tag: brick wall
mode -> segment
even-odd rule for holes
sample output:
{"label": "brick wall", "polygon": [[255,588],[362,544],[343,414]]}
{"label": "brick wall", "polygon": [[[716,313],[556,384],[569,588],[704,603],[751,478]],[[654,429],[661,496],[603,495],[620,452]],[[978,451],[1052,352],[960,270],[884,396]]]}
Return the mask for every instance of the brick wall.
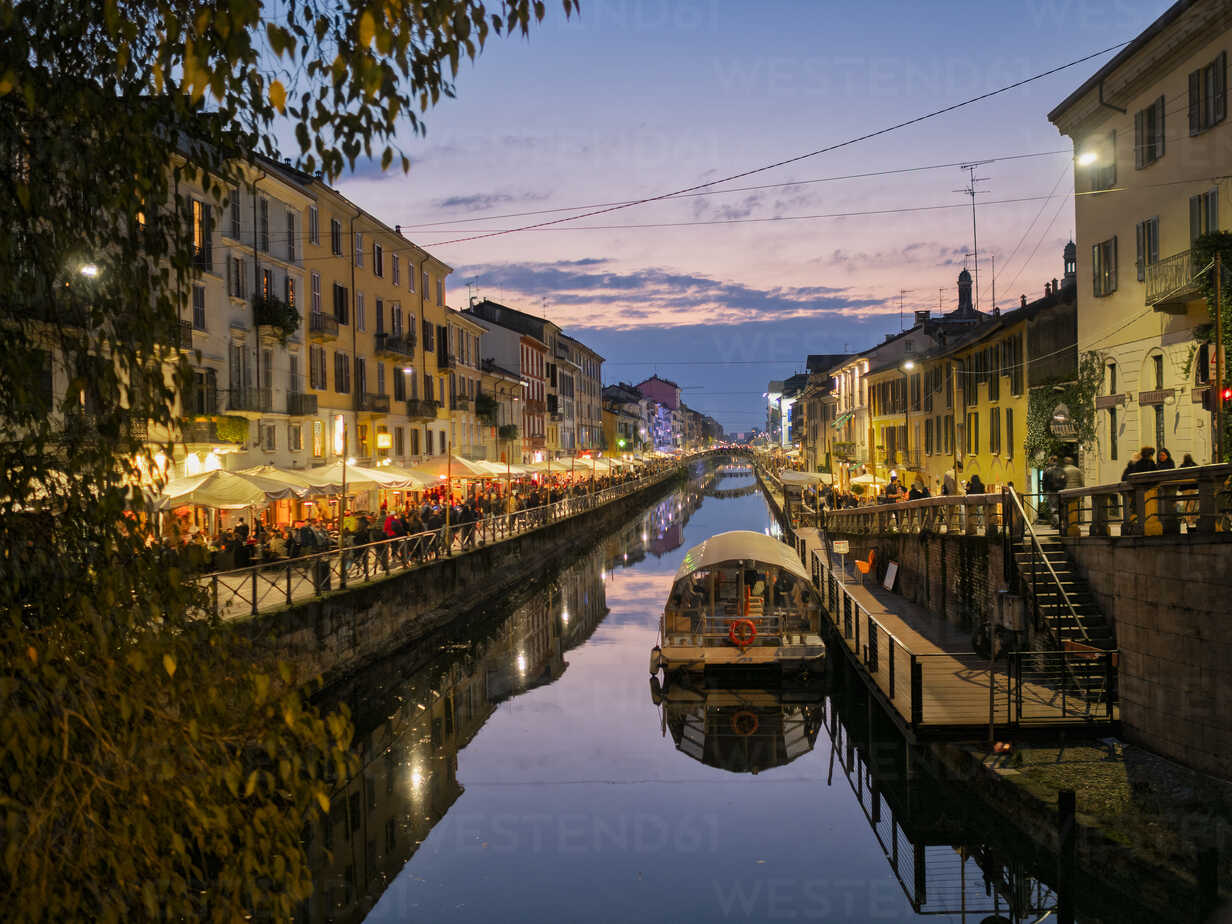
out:
{"label": "brick wall", "polygon": [[1227,762],[1232,753],[1232,565],[1232,540],[1173,537],[1082,538],[1066,543],[1072,560],[1086,577],[1105,612],[1113,622],[1120,651],[1119,682],[1122,727],[1126,738],[1199,770],[1226,778],[1232,775]]}

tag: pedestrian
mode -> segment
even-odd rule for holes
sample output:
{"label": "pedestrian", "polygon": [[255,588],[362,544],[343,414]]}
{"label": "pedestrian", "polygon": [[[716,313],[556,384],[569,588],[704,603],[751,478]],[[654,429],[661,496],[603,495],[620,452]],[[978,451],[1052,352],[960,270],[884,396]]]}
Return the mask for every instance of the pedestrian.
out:
{"label": "pedestrian", "polygon": [[973,474],[968,482],[966,492],[967,495],[976,495],[986,493],[986,488],[978,474]]}
{"label": "pedestrian", "polygon": [[917,476],[908,494],[908,500],[914,500],[928,498],[930,495],[921,478]]}
{"label": "pedestrian", "polygon": [[1155,448],[1147,446],[1140,449],[1140,458],[1134,468],[1134,473],[1150,472],[1156,470],[1155,453]]}
{"label": "pedestrian", "polygon": [[1169,451],[1165,448],[1161,447],[1158,452],[1156,463],[1156,470],[1171,470],[1176,468],[1175,463]]}
{"label": "pedestrian", "polygon": [[1196,467],[1197,464],[1190,453],[1185,452],[1180,467]]}
{"label": "pedestrian", "polygon": [[954,469],[950,467],[944,474],[941,492],[943,496],[953,496],[958,493],[957,486],[956,475]]}

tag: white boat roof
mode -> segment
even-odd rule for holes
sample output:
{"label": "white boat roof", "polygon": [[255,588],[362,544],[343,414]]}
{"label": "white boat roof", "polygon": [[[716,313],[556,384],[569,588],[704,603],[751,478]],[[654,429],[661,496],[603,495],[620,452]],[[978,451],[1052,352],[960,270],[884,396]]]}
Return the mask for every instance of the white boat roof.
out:
{"label": "white boat roof", "polygon": [[789,546],[763,533],[745,530],[737,530],[717,534],[690,549],[686,554],[674,578],[674,582],[694,572],[714,567],[727,562],[749,560],[779,567],[809,583],[810,573]]}

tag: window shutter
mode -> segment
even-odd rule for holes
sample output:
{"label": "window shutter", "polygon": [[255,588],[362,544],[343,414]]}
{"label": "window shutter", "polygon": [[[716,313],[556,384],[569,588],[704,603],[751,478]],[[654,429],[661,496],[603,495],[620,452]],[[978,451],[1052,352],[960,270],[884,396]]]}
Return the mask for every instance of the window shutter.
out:
{"label": "window shutter", "polygon": [[1108,293],[1115,292],[1117,288],[1118,245],[1117,236],[1114,235],[1111,240],[1110,255],[1110,264],[1108,276],[1109,280]]}
{"label": "window shutter", "polygon": [[1149,262],[1153,264],[1159,262],[1159,217],[1155,217],[1150,220],[1150,227],[1151,233],[1150,237],[1149,258]]}
{"label": "window shutter", "polygon": [[1154,155],[1153,159],[1158,159],[1164,156],[1165,152],[1165,98],[1162,94],[1155,103],[1156,113],[1155,135],[1154,146]]}
{"label": "window shutter", "polygon": [[1134,158],[1135,168],[1140,168],[1143,166],[1144,124],[1144,118],[1145,110],[1140,110],[1135,113],[1134,120]]}
{"label": "window shutter", "polygon": [[1201,104],[1202,70],[1200,69],[1188,74],[1188,107],[1189,135],[1197,135],[1201,130]]}
{"label": "window shutter", "polygon": [[1214,61],[1214,95],[1213,108],[1214,122],[1218,123],[1226,119],[1227,105],[1226,97],[1227,75],[1227,52],[1221,52]]}
{"label": "window shutter", "polygon": [[1098,296],[1102,294],[1100,278],[1101,274],[1101,250],[1100,245],[1092,245],[1092,258],[1091,262],[1093,275],[1092,279],[1093,289],[1093,293]]}
{"label": "window shutter", "polygon": [[1146,222],[1139,222],[1136,226],[1136,256],[1137,277],[1138,281],[1144,281],[1145,275],[1145,263],[1147,262],[1146,251],[1147,246],[1146,235]]}

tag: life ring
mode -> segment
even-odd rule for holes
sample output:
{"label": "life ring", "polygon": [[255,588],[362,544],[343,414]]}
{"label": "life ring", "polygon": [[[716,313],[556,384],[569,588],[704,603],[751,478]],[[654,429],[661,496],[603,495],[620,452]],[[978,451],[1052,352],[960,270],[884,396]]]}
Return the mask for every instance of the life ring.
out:
{"label": "life ring", "polygon": [[733,644],[742,649],[752,645],[757,635],[757,629],[752,620],[745,618],[733,620],[729,627],[729,639]]}
{"label": "life ring", "polygon": [[759,720],[756,714],[748,710],[742,710],[733,714],[730,721],[732,730],[735,734],[746,737],[755,734],[759,727]]}

